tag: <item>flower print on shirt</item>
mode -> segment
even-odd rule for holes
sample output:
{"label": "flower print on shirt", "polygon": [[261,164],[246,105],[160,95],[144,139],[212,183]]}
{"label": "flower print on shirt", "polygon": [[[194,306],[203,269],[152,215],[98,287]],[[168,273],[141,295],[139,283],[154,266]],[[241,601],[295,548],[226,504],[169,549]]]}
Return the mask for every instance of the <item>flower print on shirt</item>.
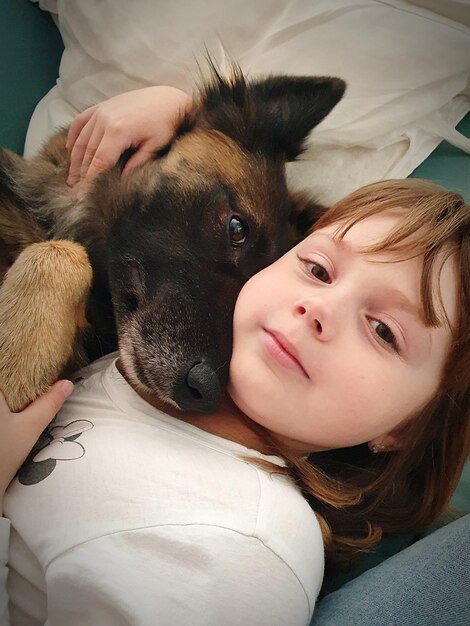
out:
{"label": "flower print on shirt", "polygon": [[94,427],[93,423],[88,420],[75,420],[63,426],[50,426],[44,431],[16,476],[22,485],[32,485],[40,482],[49,476],[56,466],[58,461],[76,460],[84,456],[85,452],[83,445],[75,440],[84,432]]}

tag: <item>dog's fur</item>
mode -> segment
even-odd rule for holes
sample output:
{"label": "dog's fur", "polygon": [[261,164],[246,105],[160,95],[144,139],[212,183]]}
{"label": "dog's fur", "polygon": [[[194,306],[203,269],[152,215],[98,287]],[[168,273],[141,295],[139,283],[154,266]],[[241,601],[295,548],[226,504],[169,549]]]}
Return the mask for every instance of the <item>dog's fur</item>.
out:
{"label": "dog's fur", "polygon": [[[0,312],[9,306],[2,292],[6,287],[12,294],[13,272],[19,254],[31,243],[61,239],[74,241],[86,249],[94,274],[85,315],[91,327],[84,340],[88,360],[119,347],[124,369],[134,384],[158,393],[163,400],[182,408],[208,412],[214,410],[227,378],[232,339],[231,320],[236,298],[244,282],[295,244],[311,225],[322,208],[301,194],[287,192],[284,163],[297,157],[310,130],[321,121],[342,97],[345,85],[340,79],[317,77],[271,77],[248,84],[238,69],[225,79],[213,68],[211,81],[204,86],[194,110],[181,119],[171,143],[156,154],[154,160],[121,177],[123,162],[96,177],[82,201],[74,201],[65,183],[69,164],[65,145],[66,131],[58,133],[30,163],[5,150],[0,151],[0,278],[8,270],[0,294]],[[0,389],[5,390],[5,370],[9,368],[20,381],[24,378],[24,359],[14,362],[14,354],[24,350],[27,344],[21,324],[16,323],[15,331],[0,337],[0,354],[9,341],[8,361],[0,361]],[[75,346],[71,357],[69,347],[63,345],[61,367],[77,365],[77,339],[75,329],[64,342]],[[28,308],[22,295],[23,316],[28,316],[44,287],[39,272],[36,284],[29,284],[31,300]],[[36,319],[40,346],[58,340],[53,325],[40,325]],[[44,291],[43,308],[59,320],[58,292],[52,298]],[[73,283],[79,275],[64,266],[57,288],[65,298],[68,290],[63,274]],[[70,293],[69,311],[80,307]],[[87,294],[86,280],[80,279],[82,296]],[[33,389],[28,400],[43,390]]]}
{"label": "dog's fur", "polygon": [[61,374],[67,362],[72,370],[86,362],[80,338],[80,331],[86,328],[85,310],[86,300],[92,281],[92,270],[84,247],[70,241],[48,241],[29,245],[20,254],[7,273],[0,291],[0,386],[12,411],[18,411],[47,389]]}

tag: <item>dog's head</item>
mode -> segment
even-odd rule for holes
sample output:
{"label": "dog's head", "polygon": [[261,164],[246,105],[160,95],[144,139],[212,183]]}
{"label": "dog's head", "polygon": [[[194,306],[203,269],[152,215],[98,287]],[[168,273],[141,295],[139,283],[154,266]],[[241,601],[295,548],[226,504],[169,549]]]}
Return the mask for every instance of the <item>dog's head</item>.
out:
{"label": "dog's head", "polygon": [[119,179],[119,172],[103,177],[95,187],[95,192],[112,200],[116,217],[107,239],[109,281],[115,313],[122,362],[127,374],[135,384],[158,393],[162,399],[184,409],[211,412],[215,409],[227,380],[232,341],[232,315],[238,293],[248,278],[272,262],[298,241],[315,219],[320,209],[314,202],[299,194],[289,194],[285,178],[285,163],[301,154],[308,132],[321,121],[342,97],[345,86],[340,79],[278,76],[248,83],[237,69],[230,79],[223,78],[214,69],[212,81],[203,88],[199,102],[182,120],[170,145],[159,151],[154,160]]}

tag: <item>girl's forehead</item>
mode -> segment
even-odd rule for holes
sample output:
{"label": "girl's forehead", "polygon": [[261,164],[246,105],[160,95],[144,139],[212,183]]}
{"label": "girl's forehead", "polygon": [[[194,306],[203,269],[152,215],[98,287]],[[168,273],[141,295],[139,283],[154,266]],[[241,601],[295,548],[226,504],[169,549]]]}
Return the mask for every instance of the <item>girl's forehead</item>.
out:
{"label": "girl's forehead", "polygon": [[[400,224],[400,215],[396,213],[386,212],[367,217],[350,226],[350,221],[337,221],[315,230],[304,239],[294,250],[298,250],[300,254],[306,254],[315,250],[318,246],[335,255],[337,253],[342,257],[351,257],[359,255],[369,262],[392,263],[403,261],[410,258],[409,254],[403,256],[395,249],[389,249],[385,246],[381,247],[390,235]],[[419,273],[422,266],[422,254],[410,254],[414,260],[415,271]],[[378,245],[379,249],[374,250]]]}
{"label": "girl's forehead", "polygon": [[[343,240],[351,245],[355,248],[366,248],[381,242],[386,238],[389,234],[399,223],[403,215],[403,210],[394,212],[388,211],[373,215],[362,219],[349,228],[344,235]],[[349,222],[343,221],[338,221],[313,231],[309,237],[315,238],[316,235],[321,234],[330,238],[335,238],[336,234],[342,231]]]}

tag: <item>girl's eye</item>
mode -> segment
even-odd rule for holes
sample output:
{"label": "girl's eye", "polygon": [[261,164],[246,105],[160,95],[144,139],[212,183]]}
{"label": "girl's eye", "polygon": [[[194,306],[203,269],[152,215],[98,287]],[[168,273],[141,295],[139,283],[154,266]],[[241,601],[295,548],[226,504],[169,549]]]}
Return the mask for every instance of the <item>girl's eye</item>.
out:
{"label": "girl's eye", "polygon": [[245,243],[247,234],[247,228],[240,218],[236,216],[232,216],[230,219],[228,228],[231,245],[234,247],[242,246]]}
{"label": "girl's eye", "polygon": [[387,344],[392,347],[395,352],[398,352],[398,343],[394,334],[390,327],[384,323],[379,320],[371,320],[371,325],[375,332],[377,334],[381,341]]}
{"label": "girl's eye", "polygon": [[329,274],[327,270],[321,265],[315,262],[308,262],[307,265],[308,271],[316,278],[322,282],[331,283],[331,279]]}

